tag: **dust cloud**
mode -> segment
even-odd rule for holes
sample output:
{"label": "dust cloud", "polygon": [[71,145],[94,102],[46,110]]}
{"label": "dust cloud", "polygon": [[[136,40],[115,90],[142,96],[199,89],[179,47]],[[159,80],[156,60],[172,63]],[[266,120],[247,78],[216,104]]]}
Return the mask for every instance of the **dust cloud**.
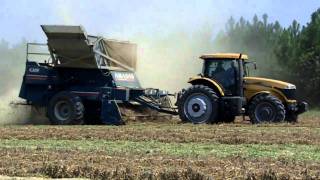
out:
{"label": "dust cloud", "polygon": [[25,102],[18,98],[18,89],[12,89],[11,91],[7,92],[0,97],[1,98],[0,109],[0,125],[9,125],[30,124],[48,124],[48,121],[44,113],[44,109],[37,109],[30,106],[22,105]]}
{"label": "dust cloud", "polygon": [[137,74],[143,88],[152,87],[170,91],[171,93],[175,93],[188,86],[187,82],[189,78],[202,72],[202,62],[199,58],[201,54],[213,52],[213,46],[212,29],[204,25],[203,27],[199,27],[199,30],[192,33],[188,33],[183,30],[177,30],[165,35],[143,36],[139,36],[132,38],[132,41],[138,44],[138,57]]}
{"label": "dust cloud", "polygon": [[26,123],[27,119],[28,115],[29,117],[28,109],[25,108],[27,107],[22,107],[22,108],[15,105],[11,104],[12,101],[17,99],[17,92],[13,90],[14,91],[7,92],[0,97],[1,98],[0,109],[0,125],[15,124],[20,124]]}
{"label": "dust cloud", "polygon": [[[198,57],[204,53],[208,53],[213,51],[213,46],[212,29],[205,25],[198,30],[191,33],[182,29],[173,31],[164,35],[160,34],[156,34],[152,36],[144,35],[136,35],[128,40],[138,44],[138,53],[137,74],[143,88],[151,87],[170,91],[172,93],[178,92],[183,88],[188,87],[187,81],[191,77],[201,73],[202,67],[202,62]],[[36,124],[47,123],[47,120],[42,116],[33,116],[38,114],[37,110],[32,109],[28,106],[15,105],[9,104],[13,101],[16,102],[22,101],[18,96],[25,65],[26,42],[23,42],[16,47],[12,47],[0,48],[0,52],[3,57],[0,63],[0,84],[1,99],[0,106],[0,124]]]}
{"label": "dust cloud", "polygon": [[26,58],[26,41],[24,40],[15,45],[11,45],[7,42],[1,39],[0,44],[0,56],[1,54],[0,63],[0,121],[0,125],[25,124],[41,124],[46,122],[45,118],[39,118],[36,112],[30,106],[14,105],[14,103],[23,101],[18,97],[23,75],[24,73]]}
{"label": "dust cloud", "polygon": [[25,42],[22,42],[17,45],[10,46],[8,42],[2,40],[0,43],[0,52],[1,56],[0,63],[0,100],[1,98],[0,105],[0,125],[7,124],[14,124],[20,121],[20,120],[25,114],[20,112],[26,112],[23,110],[18,110],[10,105],[11,101],[17,100],[19,87],[24,70],[25,60],[24,62],[25,57],[24,52],[25,46]]}

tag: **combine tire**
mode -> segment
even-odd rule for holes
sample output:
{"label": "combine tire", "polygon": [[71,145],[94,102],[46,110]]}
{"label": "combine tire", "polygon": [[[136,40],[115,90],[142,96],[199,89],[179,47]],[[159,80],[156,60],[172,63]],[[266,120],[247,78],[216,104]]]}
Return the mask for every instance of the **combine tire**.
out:
{"label": "combine tire", "polygon": [[210,123],[215,121],[218,114],[218,99],[219,99],[215,92],[210,88],[206,86],[200,85],[194,85],[187,89],[188,90],[183,91],[178,101],[178,108],[180,119],[184,122],[191,122],[195,124]]}
{"label": "combine tire", "polygon": [[249,106],[249,116],[252,123],[256,124],[261,123],[280,122],[284,120],[285,118],[285,108],[281,101],[273,95],[266,94],[264,95],[259,95],[253,99]]}
{"label": "combine tire", "polygon": [[50,100],[48,107],[48,117],[53,125],[71,125],[82,124],[83,122],[84,111],[84,107],[80,97],[73,94],[69,92],[61,92],[57,94]]}

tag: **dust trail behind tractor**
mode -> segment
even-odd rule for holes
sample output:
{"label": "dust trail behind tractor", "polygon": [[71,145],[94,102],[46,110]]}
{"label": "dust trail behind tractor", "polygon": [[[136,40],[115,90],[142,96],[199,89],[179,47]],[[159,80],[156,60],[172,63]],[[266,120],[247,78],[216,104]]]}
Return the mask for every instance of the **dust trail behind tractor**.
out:
{"label": "dust trail behind tractor", "polygon": [[[36,107],[46,107],[46,113],[52,124],[80,124],[84,122],[90,124],[102,123],[119,125],[124,124],[123,115],[131,118],[135,116],[133,112],[137,110],[141,112],[139,116],[150,116],[161,115],[158,113],[147,113],[146,108],[172,115],[177,115],[176,109],[171,104],[168,92],[156,89],[146,89],[142,88],[135,73],[137,58],[137,45],[127,42],[106,39],[102,37],[87,35],[82,26],[53,26],[43,25],[42,28],[48,39],[47,44],[42,44],[28,43],[27,54],[26,68],[19,96],[26,100],[26,104]],[[34,51],[34,47],[45,46],[49,49],[48,53]],[[41,57],[41,62],[34,60],[35,56]]]}

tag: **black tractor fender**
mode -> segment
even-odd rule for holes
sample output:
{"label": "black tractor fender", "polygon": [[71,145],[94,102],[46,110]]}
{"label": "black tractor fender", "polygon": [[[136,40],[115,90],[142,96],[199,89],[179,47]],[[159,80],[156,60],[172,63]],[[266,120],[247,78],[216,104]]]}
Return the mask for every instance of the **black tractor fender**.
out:
{"label": "black tractor fender", "polygon": [[255,98],[259,96],[264,96],[269,95],[272,93],[269,91],[262,91],[258,92],[249,99],[247,99],[248,103],[248,104]]}
{"label": "black tractor fender", "polygon": [[255,97],[263,95],[272,95],[276,97],[284,104],[285,104],[290,101],[282,94],[283,93],[276,91],[278,90],[272,89],[271,91],[267,90],[269,91],[262,91],[256,92],[253,96],[248,99],[247,100],[248,103],[250,103]]}

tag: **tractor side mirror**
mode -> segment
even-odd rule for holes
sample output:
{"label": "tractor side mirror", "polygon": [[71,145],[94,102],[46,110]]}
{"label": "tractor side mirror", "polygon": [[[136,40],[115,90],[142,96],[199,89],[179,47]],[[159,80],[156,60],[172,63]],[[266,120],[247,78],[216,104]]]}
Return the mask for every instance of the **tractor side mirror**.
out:
{"label": "tractor side mirror", "polygon": [[244,63],[247,65],[253,65],[254,69],[256,70],[257,69],[257,65],[256,62],[250,61]]}
{"label": "tractor side mirror", "polygon": [[203,77],[205,76],[201,73],[197,74],[197,76]]}

